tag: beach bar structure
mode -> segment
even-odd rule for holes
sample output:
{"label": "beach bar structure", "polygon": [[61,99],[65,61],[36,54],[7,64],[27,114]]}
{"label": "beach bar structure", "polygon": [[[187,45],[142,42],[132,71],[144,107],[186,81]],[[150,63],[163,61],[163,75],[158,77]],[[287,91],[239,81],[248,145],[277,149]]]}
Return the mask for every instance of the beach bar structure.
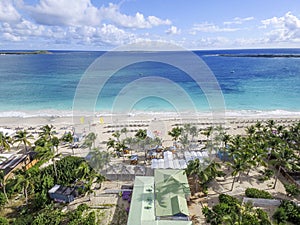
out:
{"label": "beach bar structure", "polygon": [[189,213],[187,203],[190,197],[190,191],[186,175],[185,175],[183,170],[165,169],[156,169],[154,175],[155,176],[136,176],[133,189],[130,208],[127,225],[192,225],[192,221],[189,220]]}
{"label": "beach bar structure", "polygon": [[69,203],[73,201],[74,201],[75,197],[79,196],[75,188],[66,187],[59,185],[55,185],[55,186],[51,188],[48,192],[51,199],[58,202]]}
{"label": "beach bar structure", "polygon": [[3,153],[5,154],[0,154],[0,170],[4,172],[5,178],[7,178],[13,176],[13,171],[18,170],[16,169],[21,169],[28,164],[30,160],[28,155],[23,154],[11,153]]}

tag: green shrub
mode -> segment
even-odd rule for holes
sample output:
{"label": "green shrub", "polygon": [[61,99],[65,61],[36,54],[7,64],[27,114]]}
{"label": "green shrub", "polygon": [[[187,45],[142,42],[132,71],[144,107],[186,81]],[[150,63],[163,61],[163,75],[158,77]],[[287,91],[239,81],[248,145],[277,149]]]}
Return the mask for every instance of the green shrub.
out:
{"label": "green shrub", "polygon": [[278,207],[273,216],[273,217],[277,223],[277,224],[284,223],[287,221],[288,217],[284,209],[284,208],[279,207],[279,209]]}
{"label": "green shrub", "polygon": [[0,217],[0,225],[9,225],[9,223],[7,219],[3,217]]}
{"label": "green shrub", "polygon": [[256,198],[271,199],[273,198],[271,194],[263,190],[259,190],[254,188],[247,188],[245,192],[245,195],[250,198]]}
{"label": "green shrub", "polygon": [[283,208],[287,216],[287,221],[291,222],[295,224],[300,224],[300,207],[296,205],[296,204],[291,201],[283,200],[279,208]]}
{"label": "green shrub", "polygon": [[295,184],[284,184],[285,190],[286,191],[288,196],[291,196],[296,197],[300,194],[300,190],[298,188]]}
{"label": "green shrub", "polygon": [[224,194],[220,194],[219,197],[219,202],[221,203],[225,203],[231,206],[239,204],[241,204],[241,202],[236,198],[229,195]]}
{"label": "green shrub", "polygon": [[268,180],[272,177],[274,176],[274,171],[270,169],[266,169],[260,173],[263,175],[259,177],[260,182],[261,181],[265,181]]}

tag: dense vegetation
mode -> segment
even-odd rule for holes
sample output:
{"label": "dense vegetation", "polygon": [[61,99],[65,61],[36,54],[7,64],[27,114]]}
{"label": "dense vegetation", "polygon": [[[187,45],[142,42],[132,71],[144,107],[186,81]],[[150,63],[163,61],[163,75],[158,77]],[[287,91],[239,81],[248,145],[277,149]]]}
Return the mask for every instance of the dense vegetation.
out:
{"label": "dense vegetation", "polygon": [[[28,169],[24,167],[13,172],[14,176],[10,178],[5,178],[4,173],[0,174],[2,190],[0,193],[0,205],[4,206],[11,203],[15,197],[21,194],[24,200],[25,204],[17,207],[14,213],[10,214],[7,219],[15,224],[20,224],[24,225],[31,224],[88,224],[96,224],[97,221],[95,211],[89,209],[87,205],[81,205],[74,212],[70,211],[66,213],[62,212],[60,207],[54,206],[48,195],[48,191],[56,184],[76,188],[79,194],[83,194],[91,191],[91,186],[93,182],[101,182],[104,178],[92,168],[84,158],[72,156],[61,157],[57,150],[61,142],[72,142],[72,135],[66,134],[61,138],[56,137],[56,133],[52,125],[47,125],[42,127],[38,139],[34,140],[32,136],[25,131],[19,130],[14,137],[10,139],[1,133],[2,143],[2,149],[9,149],[14,142],[24,146],[24,153],[28,153],[29,147],[34,142],[35,159],[39,160],[37,164]],[[5,225],[5,219],[0,217],[0,223]],[[40,167],[46,162],[50,164],[45,167]]]}
{"label": "dense vegetation", "polygon": [[294,224],[300,224],[300,207],[298,206],[294,203],[290,201],[284,200],[283,200],[281,204],[277,209],[273,216],[273,217],[278,224],[286,224],[286,222],[290,222]]}
{"label": "dense vegetation", "polygon": [[267,225],[271,223],[268,217],[267,213],[260,209],[255,208],[250,204],[242,204],[237,198],[223,194],[219,194],[219,204],[215,205],[211,208],[205,207],[202,210],[207,222],[213,225],[230,224],[253,225]]}
{"label": "dense vegetation", "polygon": [[273,198],[271,194],[268,192],[263,190],[259,190],[255,188],[247,188],[245,192],[245,195],[250,198],[256,198],[271,199]]}

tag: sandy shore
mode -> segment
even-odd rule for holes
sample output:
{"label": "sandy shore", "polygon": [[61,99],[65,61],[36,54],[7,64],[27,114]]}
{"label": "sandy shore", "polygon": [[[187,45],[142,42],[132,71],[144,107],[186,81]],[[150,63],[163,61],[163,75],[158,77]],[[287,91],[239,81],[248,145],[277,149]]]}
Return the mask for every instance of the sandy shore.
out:
{"label": "sandy shore", "polygon": [[40,127],[49,124],[54,125],[59,134],[75,128],[75,133],[84,133],[95,132],[102,141],[108,139],[114,131],[119,130],[126,127],[128,131],[128,135],[135,133],[139,129],[146,129],[151,131],[160,136],[164,140],[166,141],[170,139],[167,133],[175,126],[189,123],[196,126],[200,129],[204,129],[215,124],[220,124],[225,129],[227,133],[232,135],[245,133],[245,128],[251,125],[255,125],[257,121],[265,122],[271,119],[275,121],[275,124],[288,126],[290,124],[300,122],[300,116],[280,117],[282,116],[274,117],[230,117],[220,120],[214,120],[209,117],[200,117],[196,118],[191,116],[180,117],[172,115],[164,114],[151,115],[149,114],[140,114],[136,115],[128,115],[106,116],[91,118],[86,118],[82,117],[78,118],[66,117],[30,117],[26,118],[18,117],[0,117],[0,128],[12,129],[13,130],[26,129],[30,132],[38,132]]}
{"label": "sandy shore", "polygon": [[[300,121],[300,116],[296,116],[284,117],[280,116],[274,117],[256,117],[252,116],[244,117],[230,117],[220,120],[214,120],[208,116],[197,117],[188,115],[180,116],[180,117],[174,114],[160,113],[155,114],[118,115],[112,116],[100,116],[92,118],[76,117],[78,118],[68,117],[30,117],[26,118],[22,117],[0,117],[0,129],[10,129],[16,131],[21,129],[25,129],[36,137],[37,137],[41,127],[47,124],[52,124],[57,132],[57,136],[60,137],[66,132],[75,131],[79,136],[93,132],[97,134],[96,145],[105,149],[106,147],[104,143],[111,137],[113,132],[126,128],[128,137],[133,136],[140,129],[146,129],[163,140],[163,146],[165,147],[174,145],[168,133],[174,126],[181,125],[188,123],[194,125],[199,129],[204,129],[210,126],[218,124],[222,126],[226,132],[231,135],[241,134],[245,134],[245,128],[251,125],[255,125],[259,120],[263,123],[271,119],[275,121],[275,124],[279,125],[279,124],[287,126],[296,123]],[[62,148],[64,154],[71,154],[71,149],[69,148]],[[207,138],[203,134],[200,134],[197,139],[204,140]],[[81,156],[88,153],[82,150],[81,150]]]}

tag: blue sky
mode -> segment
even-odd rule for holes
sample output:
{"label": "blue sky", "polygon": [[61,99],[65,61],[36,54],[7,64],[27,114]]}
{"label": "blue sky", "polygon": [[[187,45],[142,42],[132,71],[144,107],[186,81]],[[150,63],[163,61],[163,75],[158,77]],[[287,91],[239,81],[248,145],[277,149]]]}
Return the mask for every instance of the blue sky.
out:
{"label": "blue sky", "polygon": [[300,46],[300,1],[290,0],[209,0],[204,1],[196,0],[126,0],[120,1],[110,0],[0,0],[0,49],[30,49],[75,50],[103,50],[112,49],[118,46],[141,41],[156,40],[170,42],[188,49],[222,49],[245,48],[294,48]]}

